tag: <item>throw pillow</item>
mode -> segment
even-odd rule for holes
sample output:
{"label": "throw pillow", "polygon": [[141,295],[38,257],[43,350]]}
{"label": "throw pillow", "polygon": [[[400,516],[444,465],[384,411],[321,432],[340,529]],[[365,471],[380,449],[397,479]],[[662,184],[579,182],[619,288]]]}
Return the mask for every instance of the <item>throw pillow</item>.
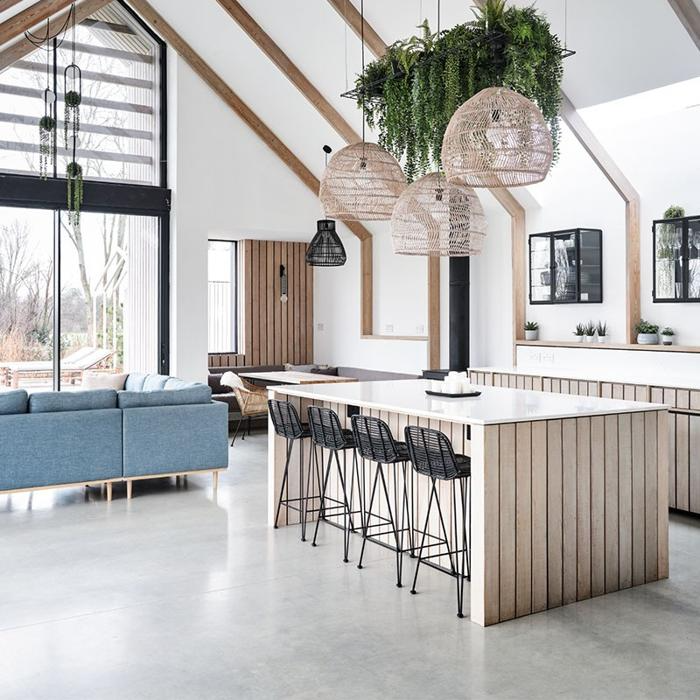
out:
{"label": "throw pillow", "polygon": [[83,389],[89,390],[94,389],[113,389],[119,391],[124,389],[128,373],[123,373],[115,374],[109,373],[88,371],[83,373],[82,385]]}

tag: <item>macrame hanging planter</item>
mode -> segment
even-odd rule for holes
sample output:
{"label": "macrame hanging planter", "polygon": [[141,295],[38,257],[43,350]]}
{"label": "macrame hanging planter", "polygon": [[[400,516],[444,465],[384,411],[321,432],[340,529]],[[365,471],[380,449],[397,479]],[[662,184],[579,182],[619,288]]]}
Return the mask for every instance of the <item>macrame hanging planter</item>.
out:
{"label": "macrame hanging planter", "polygon": [[436,172],[427,175],[409,185],[399,199],[394,210],[391,222],[393,252],[404,255],[449,256],[454,257],[475,255],[481,253],[486,233],[486,220],[482,206],[474,190],[461,184],[449,183],[443,174]]}
{"label": "macrame hanging planter", "polygon": [[80,226],[80,214],[83,201],[83,174],[82,167],[74,160],[68,164],[66,173],[67,181],[67,205],[69,222],[76,231]]}
{"label": "macrame hanging planter", "polygon": [[39,143],[40,165],[40,177],[47,180],[49,173],[49,169],[53,170],[55,161],[56,145],[56,121],[53,115],[55,106],[56,97],[54,91],[48,88],[44,92],[44,100],[45,112],[43,117],[39,121]]}
{"label": "macrame hanging planter", "polygon": [[442,147],[442,161],[448,180],[474,187],[498,188],[530,185],[544,180],[551,166],[553,149],[552,137],[542,114],[537,105],[519,93],[504,87],[491,87],[481,91],[465,102],[453,115],[445,132]]}
{"label": "macrame hanging planter", "polygon": [[65,145],[68,150],[70,142],[77,139],[80,128],[80,108],[82,101],[82,81],[80,68],[76,64],[71,64],[65,68],[64,75],[65,92],[64,93],[64,135]]}
{"label": "macrame hanging planter", "polygon": [[80,213],[83,201],[83,170],[76,157],[79,140],[80,124],[80,108],[82,101],[82,75],[81,70],[75,61],[75,11],[73,6],[71,50],[72,54],[72,62],[64,69],[64,136],[66,149],[71,153],[71,159],[67,167],[67,203],[69,220],[74,229],[79,229],[80,223]]}

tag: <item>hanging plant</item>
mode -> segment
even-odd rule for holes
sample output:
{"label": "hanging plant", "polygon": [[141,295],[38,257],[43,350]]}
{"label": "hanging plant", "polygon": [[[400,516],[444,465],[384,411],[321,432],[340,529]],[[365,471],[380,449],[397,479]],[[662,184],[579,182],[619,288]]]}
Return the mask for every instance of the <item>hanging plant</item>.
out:
{"label": "hanging plant", "polygon": [[67,167],[67,204],[69,221],[76,231],[80,224],[80,213],[83,201],[83,173],[82,168],[76,161],[71,161]]}
{"label": "hanging plant", "polygon": [[49,164],[53,162],[53,156],[55,152],[56,120],[52,117],[47,115],[41,118],[39,122],[40,140],[39,148],[40,158],[40,176],[43,180],[48,178]]}
{"label": "hanging plant", "polygon": [[548,21],[532,7],[505,7],[505,0],[487,0],[482,9],[475,11],[476,19],[432,35],[426,20],[420,27],[422,34],[393,44],[382,58],[370,64],[356,82],[357,89],[367,86],[367,123],[378,131],[380,144],[405,163],[405,171],[408,181],[439,167],[443,135],[451,117],[460,105],[484,88],[503,85],[520,93],[537,104],[549,126],[552,135],[555,162],[558,156],[560,92],[562,76],[562,48],[558,37],[551,32]]}
{"label": "hanging plant", "polygon": [[79,132],[80,126],[80,113],[79,109],[82,101],[81,93],[71,90],[66,93],[64,99],[64,137],[66,149],[69,147],[69,136],[76,137]]}

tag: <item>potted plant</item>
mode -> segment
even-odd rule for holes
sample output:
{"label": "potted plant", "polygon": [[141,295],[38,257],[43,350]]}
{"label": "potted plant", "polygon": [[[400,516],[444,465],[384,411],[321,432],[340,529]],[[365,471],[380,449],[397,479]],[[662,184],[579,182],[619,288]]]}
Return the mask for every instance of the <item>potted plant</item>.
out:
{"label": "potted plant", "polygon": [[648,322],[641,318],[635,327],[635,331],[637,334],[637,344],[652,345],[658,344],[658,333],[659,329],[658,325]]}
{"label": "potted plant", "polygon": [[596,325],[590,320],[585,326],[585,333],[587,342],[591,343],[595,341]]}
{"label": "potted plant", "polygon": [[607,342],[607,323],[599,321],[597,325],[597,334],[599,343],[603,343]]}
{"label": "potted plant", "polygon": [[583,323],[578,323],[575,329],[574,334],[578,342],[583,342],[584,338],[586,334],[586,327]]}
{"label": "potted plant", "polygon": [[534,341],[538,340],[539,326],[538,322],[531,321],[527,321],[524,326],[525,334],[525,339],[529,341]]}
{"label": "potted plant", "polygon": [[673,345],[673,339],[675,334],[672,328],[668,327],[664,327],[661,332],[662,344],[665,345]]}

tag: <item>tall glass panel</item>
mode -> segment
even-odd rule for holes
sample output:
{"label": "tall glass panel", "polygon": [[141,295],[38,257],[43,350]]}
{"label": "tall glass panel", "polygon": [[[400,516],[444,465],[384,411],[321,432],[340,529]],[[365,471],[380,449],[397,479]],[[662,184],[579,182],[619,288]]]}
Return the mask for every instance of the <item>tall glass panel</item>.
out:
{"label": "tall glass panel", "polygon": [[658,224],[656,230],[656,248],[655,252],[656,282],[656,299],[673,299],[682,298],[683,294],[683,226],[681,222],[668,222]]}
{"label": "tall glass panel", "polygon": [[53,384],[53,321],[54,257],[53,212],[0,206],[0,390],[15,388],[50,389]]}
{"label": "tall glass panel", "polygon": [[700,219],[690,219],[688,222],[688,298],[692,299],[696,299],[700,298]]}
{"label": "tall glass panel", "polygon": [[237,334],[236,283],[236,243],[231,241],[209,241],[208,258],[208,347],[210,353],[233,353],[237,351],[236,344]]}
{"label": "tall glass panel", "polygon": [[551,281],[550,258],[550,236],[532,236],[530,239],[530,259],[531,281],[531,301],[547,301],[551,300]]}
{"label": "tall glass panel", "polygon": [[554,256],[555,278],[554,297],[557,302],[577,301],[577,268],[576,233],[558,235],[554,237]]}
{"label": "tall glass panel", "polygon": [[159,223],[156,218],[113,214],[82,213],[80,231],[75,232],[64,212],[61,216],[61,354],[62,387],[80,385],[84,371],[94,371],[112,373],[135,372],[158,372],[158,326],[159,272],[158,257]]}
{"label": "tall glass panel", "polygon": [[580,295],[578,299],[582,302],[602,302],[602,265],[601,236],[599,231],[580,230],[579,237]]}

